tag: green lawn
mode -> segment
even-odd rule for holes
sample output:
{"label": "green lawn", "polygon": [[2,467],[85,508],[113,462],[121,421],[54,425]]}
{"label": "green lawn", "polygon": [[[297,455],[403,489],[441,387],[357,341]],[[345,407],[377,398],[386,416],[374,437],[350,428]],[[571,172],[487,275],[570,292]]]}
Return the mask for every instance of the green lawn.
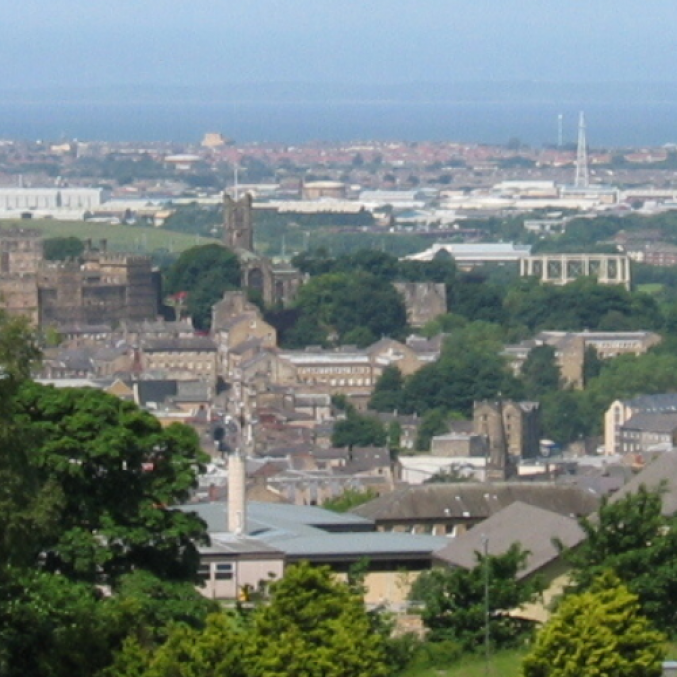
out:
{"label": "green lawn", "polygon": [[664,285],[660,283],[647,283],[637,285],[637,291],[652,295],[660,293],[663,289]]}
{"label": "green lawn", "polygon": [[197,244],[206,244],[217,240],[154,228],[76,221],[61,221],[50,219],[33,219],[29,220],[1,219],[0,228],[5,229],[17,226],[42,230],[45,237],[59,237],[74,236],[84,240],[90,238],[95,242],[106,238],[110,249],[116,251],[147,253],[162,249],[173,253],[180,252]]}
{"label": "green lawn", "polygon": [[411,668],[403,673],[401,677],[519,677],[521,662],[524,655],[524,650],[506,650],[493,653],[488,668],[482,655],[469,655],[461,658],[459,662],[448,668],[427,667],[423,668]]}

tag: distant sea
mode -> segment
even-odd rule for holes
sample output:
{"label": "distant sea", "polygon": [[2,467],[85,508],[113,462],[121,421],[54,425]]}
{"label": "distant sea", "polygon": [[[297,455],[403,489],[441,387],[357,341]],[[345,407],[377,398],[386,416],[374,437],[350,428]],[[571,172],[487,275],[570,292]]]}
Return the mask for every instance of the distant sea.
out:
{"label": "distant sea", "polygon": [[585,111],[588,141],[591,148],[677,144],[677,85],[546,85],[530,83],[472,84],[461,85],[415,85],[379,87],[275,85],[168,88],[124,88],[85,90],[0,91],[0,138],[43,139],[77,138],[81,140],[198,142],[207,131],[217,131],[239,142],[277,142],[292,144],[313,141],[403,140],[408,141],[446,141],[499,144],[515,138],[531,145],[556,144],[558,137],[558,115],[562,115],[563,143],[575,143],[579,111]]}

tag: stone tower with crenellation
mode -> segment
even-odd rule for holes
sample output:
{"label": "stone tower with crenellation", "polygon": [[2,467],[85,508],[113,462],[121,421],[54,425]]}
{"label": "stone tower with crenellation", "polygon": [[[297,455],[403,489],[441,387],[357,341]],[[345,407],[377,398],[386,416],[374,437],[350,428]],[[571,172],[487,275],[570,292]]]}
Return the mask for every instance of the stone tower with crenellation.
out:
{"label": "stone tower with crenellation", "polygon": [[249,193],[238,199],[234,199],[228,194],[224,192],[224,245],[234,251],[239,249],[254,252],[252,197]]}

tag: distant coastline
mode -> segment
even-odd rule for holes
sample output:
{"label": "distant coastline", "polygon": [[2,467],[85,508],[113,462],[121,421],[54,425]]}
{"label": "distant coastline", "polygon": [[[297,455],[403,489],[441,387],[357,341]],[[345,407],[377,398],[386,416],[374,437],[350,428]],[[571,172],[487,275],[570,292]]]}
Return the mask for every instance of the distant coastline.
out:
{"label": "distant coastline", "polygon": [[677,142],[677,83],[598,84],[510,83],[432,83],[362,86],[295,84],[239,84],[230,85],[173,87],[143,86],[80,89],[73,87],[0,91],[0,138],[41,139],[76,138],[84,140],[197,142],[206,131],[220,131],[240,142],[278,142],[291,144],[315,141],[348,141],[364,139],[419,141],[425,140],[499,144],[515,138],[534,146],[556,143],[558,114],[564,115],[564,142],[575,142],[578,111],[585,110],[588,127],[588,140],[592,147],[656,146]]}

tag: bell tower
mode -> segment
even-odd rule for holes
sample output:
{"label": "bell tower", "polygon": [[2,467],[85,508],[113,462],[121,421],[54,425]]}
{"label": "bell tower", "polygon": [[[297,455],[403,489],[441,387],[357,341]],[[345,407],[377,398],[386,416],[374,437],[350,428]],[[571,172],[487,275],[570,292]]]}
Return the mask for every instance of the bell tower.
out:
{"label": "bell tower", "polygon": [[228,249],[235,250],[239,249],[253,252],[253,237],[252,198],[250,194],[246,194],[242,198],[236,199],[232,198],[229,194],[224,192],[224,238],[223,243]]}

